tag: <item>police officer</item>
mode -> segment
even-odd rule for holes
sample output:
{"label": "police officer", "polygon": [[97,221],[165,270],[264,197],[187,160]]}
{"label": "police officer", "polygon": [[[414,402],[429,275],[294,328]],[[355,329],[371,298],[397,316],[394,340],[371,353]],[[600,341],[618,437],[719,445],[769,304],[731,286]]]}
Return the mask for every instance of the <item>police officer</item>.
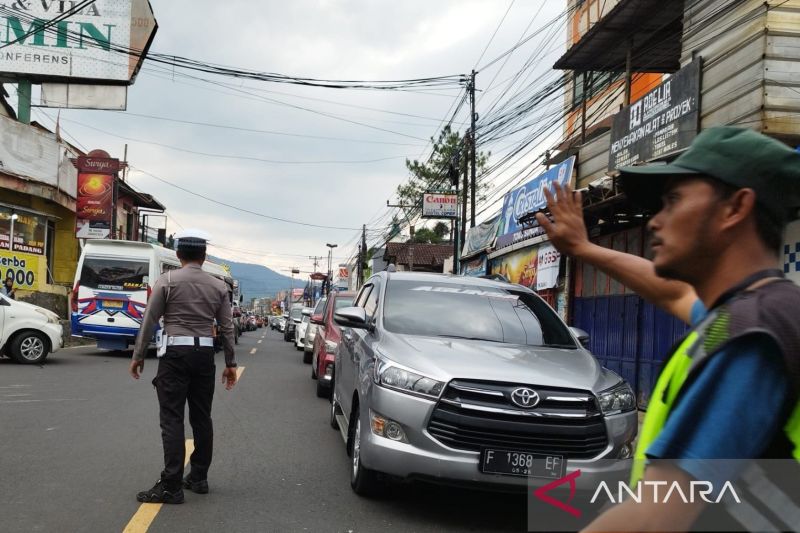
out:
{"label": "police officer", "polygon": [[[176,250],[183,268],[165,273],[155,283],[135,345],[129,374],[135,379],[139,379],[147,349],[159,319],[163,317],[163,330],[158,342],[159,366],[153,383],[156,388],[159,404],[165,466],[157,483],[151,489],[137,493],[137,500],[141,502],[178,504],[184,501],[183,487],[198,493],[208,493],[207,473],[212,459],[213,437],[211,414],[215,374],[213,327],[216,319],[225,354],[225,367],[221,379],[229,391],[237,380],[231,307],[225,283],[200,269],[206,258],[207,233],[197,230],[187,230],[176,234]],[[191,471],[182,479],[185,460],[184,411],[187,400],[195,447],[190,459]]]}
{"label": "police officer", "polygon": [[[685,152],[670,164],[621,168],[621,185],[631,203],[655,213],[647,225],[652,234],[653,261],[598,246],[589,241],[584,224],[580,194],[558,187],[547,197],[552,221],[540,213],[537,218],[559,250],[597,267],[654,303],[693,326],[689,333],[666,357],[664,368],[653,390],[638,441],[631,482],[633,492],[644,487],[639,504],[631,498],[600,515],[586,530],[595,531],[685,531],[695,527],[704,530],[773,531],[794,530],[800,523],[800,325],[800,287],[785,279],[779,264],[783,229],[800,205],[800,155],[782,143],[748,129],[719,127],[705,129]],[[727,481],[739,483],[738,501],[728,498],[721,507],[702,498],[658,500],[656,485],[677,486],[689,495],[694,482],[712,483],[715,499]]]}

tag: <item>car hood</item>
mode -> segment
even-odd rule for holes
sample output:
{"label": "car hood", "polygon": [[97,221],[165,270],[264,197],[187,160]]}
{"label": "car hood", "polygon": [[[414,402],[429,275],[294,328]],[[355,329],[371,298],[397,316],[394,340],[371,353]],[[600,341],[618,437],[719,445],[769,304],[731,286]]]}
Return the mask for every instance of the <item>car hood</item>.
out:
{"label": "car hood", "polygon": [[604,369],[586,349],[565,349],[438,337],[427,337],[391,334],[382,341],[379,350],[385,358],[435,379],[446,382],[452,379],[471,379],[489,381],[497,381],[568,388],[599,392],[618,383],[620,378],[611,372]]}

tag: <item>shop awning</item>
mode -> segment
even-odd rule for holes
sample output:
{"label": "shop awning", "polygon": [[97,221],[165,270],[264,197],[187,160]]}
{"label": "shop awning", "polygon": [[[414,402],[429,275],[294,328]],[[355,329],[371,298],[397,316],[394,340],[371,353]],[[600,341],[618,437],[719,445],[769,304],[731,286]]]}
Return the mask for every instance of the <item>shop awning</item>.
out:
{"label": "shop awning", "polygon": [[151,195],[134,190],[133,188],[124,181],[119,180],[119,191],[134,199],[134,205],[138,207],[162,212],[166,210],[165,206],[158,201]]}
{"label": "shop awning", "polygon": [[631,72],[674,72],[680,69],[681,40],[682,36],[684,2],[669,0],[621,0],[610,12],[585,33],[581,39],[574,45],[555,63],[554,68],[560,70],[625,72],[626,60],[629,46],[631,50]]}

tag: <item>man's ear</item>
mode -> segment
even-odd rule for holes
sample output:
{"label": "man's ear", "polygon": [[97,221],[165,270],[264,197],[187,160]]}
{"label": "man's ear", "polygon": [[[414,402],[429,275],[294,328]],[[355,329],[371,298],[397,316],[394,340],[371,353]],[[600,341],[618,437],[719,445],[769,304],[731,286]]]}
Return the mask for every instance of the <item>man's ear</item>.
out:
{"label": "man's ear", "polygon": [[735,191],[725,202],[722,224],[722,229],[727,229],[742,223],[756,211],[756,194],[754,190],[750,188],[743,188]]}

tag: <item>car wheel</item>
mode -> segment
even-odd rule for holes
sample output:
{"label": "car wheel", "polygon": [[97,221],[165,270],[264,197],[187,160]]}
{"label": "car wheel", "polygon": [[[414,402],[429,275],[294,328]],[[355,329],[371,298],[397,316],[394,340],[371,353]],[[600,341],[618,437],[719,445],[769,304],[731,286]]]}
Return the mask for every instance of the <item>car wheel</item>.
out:
{"label": "car wheel", "polygon": [[297,351],[301,351],[303,350],[303,346],[298,346],[295,342],[295,347]]}
{"label": "car wheel", "polygon": [[325,385],[324,380],[318,379],[316,385],[316,396],[319,398],[329,399],[331,392],[329,386]]}
{"label": "car wheel", "polygon": [[318,379],[317,370],[317,365],[318,363],[317,356],[316,352],[312,352],[311,373],[312,380],[313,379]]}
{"label": "car wheel", "polygon": [[365,468],[361,462],[361,430],[362,430],[358,404],[353,410],[353,420],[350,425],[351,431],[351,471],[350,480],[353,491],[360,496],[368,497],[378,495],[381,491],[382,487],[382,483],[378,473],[372,470]]}
{"label": "car wheel", "polygon": [[303,348],[304,353],[303,354],[303,363],[307,364],[311,364],[312,360],[312,352],[308,351],[307,351]]}
{"label": "car wheel", "polygon": [[11,344],[9,353],[14,360],[22,364],[39,364],[43,363],[48,354],[49,348],[49,342],[44,334],[34,331],[26,331],[16,336]]}

